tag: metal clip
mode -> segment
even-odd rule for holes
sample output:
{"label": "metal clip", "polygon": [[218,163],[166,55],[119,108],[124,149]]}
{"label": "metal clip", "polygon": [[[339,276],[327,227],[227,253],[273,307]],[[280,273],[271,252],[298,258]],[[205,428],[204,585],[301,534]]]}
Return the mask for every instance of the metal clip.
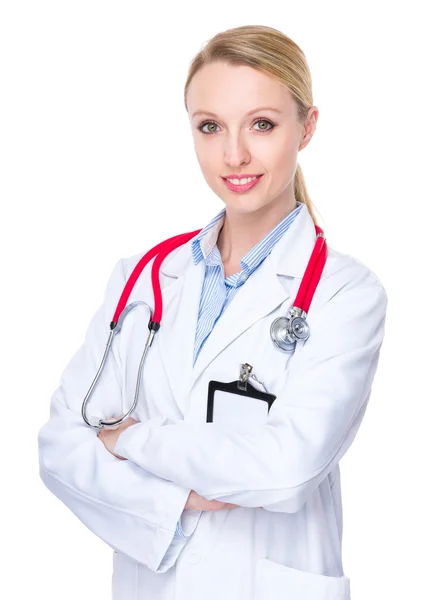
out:
{"label": "metal clip", "polygon": [[242,364],[240,370],[240,375],[237,384],[238,389],[245,391],[247,391],[247,381],[254,367],[247,363],[243,363],[245,364]]}
{"label": "metal clip", "polygon": [[251,378],[261,385],[262,385],[266,393],[268,393],[268,390],[264,383],[258,379],[254,373],[252,373],[251,376]]}

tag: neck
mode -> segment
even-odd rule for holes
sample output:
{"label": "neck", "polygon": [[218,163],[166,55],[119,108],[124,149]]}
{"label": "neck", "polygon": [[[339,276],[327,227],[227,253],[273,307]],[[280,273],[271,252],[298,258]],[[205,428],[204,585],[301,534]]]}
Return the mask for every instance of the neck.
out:
{"label": "neck", "polygon": [[241,269],[240,262],[243,257],[270,231],[282,220],[296,208],[296,202],[293,197],[288,203],[284,202],[275,205],[267,206],[253,213],[242,214],[227,207],[224,222],[219,234],[217,244],[224,266],[231,266],[239,270]]}

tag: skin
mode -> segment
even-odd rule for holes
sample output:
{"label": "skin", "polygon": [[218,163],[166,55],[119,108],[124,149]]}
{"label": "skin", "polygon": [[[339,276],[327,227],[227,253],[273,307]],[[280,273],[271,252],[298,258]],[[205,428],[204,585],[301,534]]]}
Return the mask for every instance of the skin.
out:
{"label": "skin", "polygon": [[[193,78],[187,93],[188,114],[197,158],[204,177],[209,186],[226,205],[226,217],[217,242],[223,263],[225,276],[241,271],[240,260],[279,222],[295,208],[294,181],[298,152],[308,145],[315,131],[319,112],[317,106],[312,106],[303,122],[298,121],[297,106],[289,91],[276,80],[248,66],[230,66],[223,61],[203,66]],[[264,174],[260,183],[249,191],[242,194],[230,191],[221,178],[233,173]],[[114,452],[120,433],[138,422],[130,417],[115,430],[102,429],[97,435],[108,451],[119,459],[127,460]],[[239,506],[214,500],[209,501],[191,490],[185,508],[205,510],[217,510]],[[264,106],[276,108],[279,112],[263,110],[247,115],[249,111]],[[217,117],[206,114],[194,114],[199,110],[213,112]]]}
{"label": "skin", "polygon": [[[121,433],[131,426],[138,422],[131,417],[129,417],[115,429],[100,429],[100,430],[97,436],[104,445],[107,450],[112,454],[118,458],[122,460],[127,460],[127,459],[115,453],[115,446]],[[114,417],[105,420],[107,421],[113,421],[122,417],[123,415],[118,416],[120,417]]]}
{"label": "skin", "polygon": [[[240,260],[254,246],[279,222],[295,208],[294,181],[298,152],[308,145],[315,131],[319,112],[316,106],[311,107],[304,122],[298,122],[297,105],[290,92],[275,79],[248,66],[231,66],[221,61],[203,66],[193,78],[187,92],[187,106],[196,155],[203,175],[209,186],[226,205],[226,217],[217,242],[223,263],[226,276],[241,271]],[[230,191],[221,177],[235,173],[264,174],[261,181],[252,189],[242,194]],[[280,111],[261,110],[251,115],[246,114],[257,107],[272,107]],[[205,114],[195,114],[198,110],[214,112],[218,117]],[[267,119],[275,128],[262,120]]]}

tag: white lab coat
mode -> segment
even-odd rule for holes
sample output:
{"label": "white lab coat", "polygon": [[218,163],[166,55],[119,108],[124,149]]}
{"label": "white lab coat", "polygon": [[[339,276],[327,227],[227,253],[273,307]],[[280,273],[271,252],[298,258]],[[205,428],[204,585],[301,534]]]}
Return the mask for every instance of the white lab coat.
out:
{"label": "white lab coat", "polygon": [[[327,262],[308,314],[311,336],[306,342],[298,342],[295,354],[285,354],[270,341],[270,325],[277,316],[285,316],[292,305],[315,242],[315,228],[306,206],[266,259],[238,291],[215,326],[192,369],[194,337],[205,262],[194,265],[189,242],[173,252],[163,262],[160,273],[164,310],[162,324],[146,359],[135,418],[140,421],[123,432],[114,451],[129,460],[120,460],[108,452],[97,436],[97,430],[86,426],[80,414],[81,404],[103,356],[113,313],[127,278],[143,253],[118,262],[110,278],[103,304],[90,322],[85,342],[67,366],[51,401],[51,418],[39,431],[40,476],[47,487],[94,533],[114,549],[112,582],[113,600],[281,600],[350,600],[350,578],[344,574],[341,555],[342,521],[339,462],[352,443],[366,409],[384,335],[387,295],[377,276],[357,259],[329,248]],[[87,410],[105,419],[125,413],[132,404],[139,362],[147,336],[148,308],[141,306],[129,313]],[[276,397],[266,423],[247,430],[239,430],[205,422],[209,380],[235,381],[244,362],[251,364],[256,375]],[[206,498],[234,503],[240,507],[215,511],[183,510],[191,489]],[[134,287],[128,302],[140,299],[154,307],[150,279],[151,261]],[[173,537],[179,516],[188,539]]]}

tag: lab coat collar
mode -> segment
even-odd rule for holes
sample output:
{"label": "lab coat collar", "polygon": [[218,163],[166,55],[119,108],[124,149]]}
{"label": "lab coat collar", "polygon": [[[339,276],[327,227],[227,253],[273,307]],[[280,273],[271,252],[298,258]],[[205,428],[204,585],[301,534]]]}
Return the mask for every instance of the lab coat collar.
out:
{"label": "lab coat collar", "polygon": [[[257,321],[276,309],[285,313],[292,304],[315,243],[316,235],[313,221],[305,205],[286,233],[276,244],[258,269],[254,271],[232,299],[206,340],[193,368],[193,356],[199,305],[205,272],[205,261],[200,261],[196,266],[193,261],[190,241],[180,247],[165,259],[161,268],[162,275],[163,315],[161,327],[158,333],[158,346],[177,403],[183,415],[187,412],[191,391],[197,380],[212,361],[232,342]],[[250,360],[245,356],[240,356],[240,363]],[[170,282],[167,277],[175,278]],[[270,335],[265,330],[263,335]]]}

